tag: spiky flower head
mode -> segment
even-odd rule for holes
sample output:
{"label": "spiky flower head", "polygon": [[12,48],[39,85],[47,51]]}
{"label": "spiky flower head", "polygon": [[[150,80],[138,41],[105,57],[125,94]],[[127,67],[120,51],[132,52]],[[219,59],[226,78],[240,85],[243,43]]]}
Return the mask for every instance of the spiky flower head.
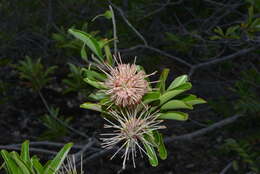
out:
{"label": "spiky flower head", "polygon": [[74,155],[70,156],[67,156],[66,158],[66,162],[63,163],[61,167],[57,173],[58,174],[81,174],[85,173],[83,171],[83,156],[81,156],[80,161],[80,172],[78,172],[77,167],[77,160]]}
{"label": "spiky flower head", "polygon": [[146,79],[144,79],[153,74],[146,75],[146,74],[143,70],[139,70],[137,65],[136,65],[134,61],[134,64],[123,64],[120,55],[118,55],[118,59],[115,55],[114,58],[116,60],[117,66],[114,67],[106,65],[108,69],[106,73],[108,77],[104,84],[108,89],[106,92],[110,97],[111,101],[116,105],[122,107],[129,107],[134,106],[140,103],[141,103],[142,98],[148,91],[149,86],[149,82]]}
{"label": "spiky flower head", "polygon": [[143,148],[143,144],[148,145],[153,145],[148,141],[146,140],[145,136],[152,133],[152,131],[165,128],[166,127],[159,124],[163,121],[158,119],[159,114],[155,113],[151,114],[145,109],[138,113],[138,109],[130,110],[128,109],[124,111],[110,111],[110,115],[111,114],[115,120],[115,123],[105,118],[108,123],[103,127],[107,128],[111,128],[115,130],[111,133],[106,133],[101,135],[106,136],[110,136],[105,138],[101,138],[103,142],[102,147],[110,149],[111,148],[118,144],[121,144],[120,148],[117,150],[111,158],[112,159],[124,148],[124,152],[122,156],[123,160],[123,169],[125,169],[126,161],[130,159],[130,155],[135,168],[135,158],[137,155],[137,151],[139,151],[141,155],[144,153],[150,158]]}

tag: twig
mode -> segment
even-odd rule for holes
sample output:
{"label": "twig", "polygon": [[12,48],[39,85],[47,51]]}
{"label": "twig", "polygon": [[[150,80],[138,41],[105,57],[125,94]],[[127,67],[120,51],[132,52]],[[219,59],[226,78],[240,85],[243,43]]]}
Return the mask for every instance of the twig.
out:
{"label": "twig", "polygon": [[122,18],[125,22],[136,34],[143,42],[145,46],[146,45],[147,47],[148,43],[144,37],[143,38],[142,34],[138,33],[140,32],[136,30],[136,29],[129,21],[126,17],[122,9],[118,7],[111,2],[110,3],[119,13]]}
{"label": "twig", "polygon": [[159,49],[155,48],[151,46],[145,45],[136,45],[136,46],[126,49],[122,50],[122,52],[127,52],[135,50],[141,48],[149,49],[150,50],[158,53],[165,56],[170,58],[183,64],[191,68],[193,65],[187,62],[181,58],[174,56],[170,54]]}
{"label": "twig", "polygon": [[151,17],[151,16],[156,14],[160,12],[166,8],[167,6],[171,5],[175,5],[179,4],[183,2],[183,0],[180,0],[175,2],[171,2],[171,0],[169,0],[165,3],[159,8],[149,13],[143,17],[137,20],[138,21],[142,20],[146,18]]}
{"label": "twig", "polygon": [[232,162],[228,163],[224,169],[219,173],[221,174],[225,174],[232,166]]}
{"label": "twig", "polygon": [[88,136],[81,132],[73,128],[65,123],[59,119],[53,116],[50,108],[46,100],[42,94],[41,91],[38,91],[38,93],[41,99],[44,104],[44,105],[49,113],[51,117],[52,118],[65,127],[66,127],[74,133],[81,136],[85,138],[89,138]]}
{"label": "twig", "polygon": [[105,155],[110,154],[110,152],[117,150],[117,147],[110,149],[103,149],[87,158],[83,161],[85,162],[83,163],[90,162],[101,157]]}
{"label": "twig", "polygon": [[165,143],[169,143],[173,141],[180,140],[191,140],[196,137],[206,134],[218,128],[220,128],[224,126],[234,122],[235,121],[239,118],[242,117],[243,114],[238,114],[231,117],[225,119],[213,124],[210,126],[206,128],[203,128],[194,132],[178,136],[174,137],[169,137],[165,138]]}
{"label": "twig", "polygon": [[85,152],[91,147],[95,144],[96,144],[97,141],[95,140],[90,140],[87,144],[83,146],[81,150],[74,154],[76,161],[78,161]]}
{"label": "twig", "polygon": [[[30,148],[31,153],[32,152],[36,152],[40,153],[49,154],[56,155],[57,153],[57,152],[49,150],[47,150],[39,148]],[[12,145],[0,145],[0,149],[12,150],[16,150],[20,151],[21,149],[20,147],[16,147]]]}
{"label": "twig", "polygon": [[114,44],[114,54],[117,54],[117,44],[118,40],[116,28],[116,22],[114,13],[113,9],[111,5],[109,5],[109,8],[112,14],[112,20],[113,26],[113,30]]}
{"label": "twig", "polygon": [[213,60],[197,64],[192,66],[190,71],[189,76],[192,76],[196,69],[197,70],[199,68],[213,65],[227,60],[230,60],[237,57],[238,56],[240,56],[252,51],[256,49],[258,47],[250,47],[252,48],[247,48],[237,52],[230,55],[219,58],[217,58]]}

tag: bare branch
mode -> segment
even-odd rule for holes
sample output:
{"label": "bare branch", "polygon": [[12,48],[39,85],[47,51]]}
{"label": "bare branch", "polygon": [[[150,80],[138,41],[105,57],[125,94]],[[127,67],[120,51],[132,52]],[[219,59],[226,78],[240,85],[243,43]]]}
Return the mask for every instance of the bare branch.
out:
{"label": "bare branch", "polygon": [[161,5],[161,7],[149,13],[143,17],[137,20],[138,21],[139,21],[152,16],[160,12],[166,8],[166,7],[170,5],[175,5],[180,4],[184,1],[183,0],[179,0],[175,2],[171,2],[171,0],[168,0],[167,2]]}
{"label": "bare branch", "polygon": [[117,44],[118,40],[116,28],[116,22],[114,13],[113,8],[109,5],[110,10],[112,14],[112,20],[113,26],[113,30],[114,44],[114,54],[118,53],[117,52]]}
{"label": "bare branch", "polygon": [[238,118],[242,117],[242,114],[238,114],[231,117],[225,119],[213,124],[210,126],[206,128],[203,128],[194,132],[178,136],[174,137],[169,137],[165,138],[165,143],[169,143],[173,141],[180,140],[191,140],[196,137],[206,134],[218,128],[220,128],[224,126],[232,123],[238,119]]}
{"label": "bare branch", "polygon": [[[57,152],[49,150],[47,150],[39,148],[30,148],[30,152],[34,152],[52,155],[56,155],[57,153]],[[11,145],[0,145],[0,149],[11,150],[16,150],[20,151],[21,149],[22,148]]]}
{"label": "bare branch", "polygon": [[221,174],[225,174],[232,166],[232,162],[228,163],[224,169],[219,173]]}
{"label": "bare branch", "polygon": [[136,29],[129,21],[126,17],[122,9],[118,7],[111,2],[110,3],[112,6],[113,7],[117,10],[124,21],[136,34],[139,38],[143,41],[144,45],[148,45],[148,43],[144,37],[143,38],[142,34],[138,33],[140,32],[136,30]]}
{"label": "bare branch", "polygon": [[197,64],[192,66],[190,71],[189,76],[193,76],[192,75],[195,71],[196,70],[199,68],[213,65],[219,63],[224,62],[222,61],[230,60],[237,57],[238,56],[240,56],[250,52],[256,49],[258,47],[250,47],[252,48],[247,48],[234,53],[230,55],[219,58],[214,59],[210,61],[205,62]]}
{"label": "bare branch", "polygon": [[127,52],[135,50],[141,48],[149,49],[150,50],[158,53],[165,56],[170,58],[187,66],[191,68],[192,66],[193,65],[189,63],[184,60],[183,59],[172,55],[159,49],[155,48],[151,46],[145,45],[136,45],[136,46],[126,49],[122,50],[122,52]]}

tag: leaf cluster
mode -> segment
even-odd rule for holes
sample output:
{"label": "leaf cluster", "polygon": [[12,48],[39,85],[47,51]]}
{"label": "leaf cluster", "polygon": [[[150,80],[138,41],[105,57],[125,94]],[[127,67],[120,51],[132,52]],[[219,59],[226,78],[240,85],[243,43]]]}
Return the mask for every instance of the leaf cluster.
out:
{"label": "leaf cluster", "polygon": [[5,150],[1,150],[1,156],[4,160],[3,166],[7,174],[55,174],[58,172],[73,144],[71,143],[66,144],[57,154],[53,159],[44,164],[41,163],[39,158],[36,156],[30,157],[29,145],[29,141],[25,141],[22,145],[21,149],[21,153],[19,155],[16,151],[9,152]]}

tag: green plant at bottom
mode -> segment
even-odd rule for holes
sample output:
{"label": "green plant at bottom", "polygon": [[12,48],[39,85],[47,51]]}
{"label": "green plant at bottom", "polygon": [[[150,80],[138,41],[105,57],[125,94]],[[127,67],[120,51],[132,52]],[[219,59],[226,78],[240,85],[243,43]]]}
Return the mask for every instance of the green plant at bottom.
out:
{"label": "green plant at bottom", "polygon": [[49,161],[45,164],[42,164],[37,156],[30,157],[29,146],[29,141],[25,141],[22,145],[21,152],[19,155],[16,151],[9,152],[5,150],[1,150],[1,156],[4,160],[4,162],[2,166],[5,170],[7,174],[54,174],[58,173],[71,148],[73,144],[71,143],[66,144],[57,154],[53,159]]}

